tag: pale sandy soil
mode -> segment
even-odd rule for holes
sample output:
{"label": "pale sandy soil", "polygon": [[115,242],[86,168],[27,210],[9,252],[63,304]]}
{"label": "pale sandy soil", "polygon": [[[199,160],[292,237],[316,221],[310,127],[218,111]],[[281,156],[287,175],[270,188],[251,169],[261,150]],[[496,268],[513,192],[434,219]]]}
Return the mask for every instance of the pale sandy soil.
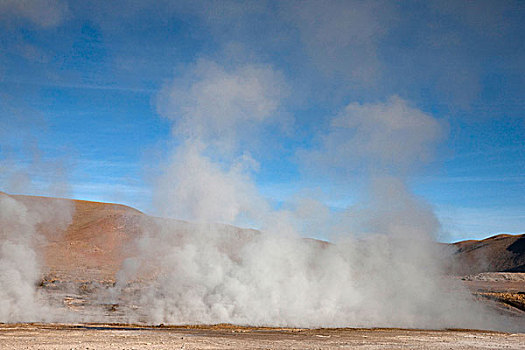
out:
{"label": "pale sandy soil", "polygon": [[513,349],[525,349],[525,334],[515,334],[468,330],[446,330],[440,331],[392,329],[320,329],[314,330],[288,329],[245,328],[226,325],[209,327],[148,327],[124,325],[82,324],[76,325],[46,325],[24,324],[11,325],[3,324],[0,328],[0,349],[168,349],[355,349]]}

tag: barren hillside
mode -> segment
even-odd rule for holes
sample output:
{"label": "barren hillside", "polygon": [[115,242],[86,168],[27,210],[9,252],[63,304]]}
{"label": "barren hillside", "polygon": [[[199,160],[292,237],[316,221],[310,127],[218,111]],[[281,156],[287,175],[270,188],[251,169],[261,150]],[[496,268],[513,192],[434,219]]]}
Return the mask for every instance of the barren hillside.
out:
{"label": "barren hillside", "polygon": [[[45,273],[49,278],[85,280],[112,280],[124,259],[132,254],[132,240],[139,236],[144,227],[154,227],[168,221],[179,230],[192,230],[192,225],[183,221],[169,220],[150,217],[135,209],[124,205],[85,201],[31,196],[11,195],[17,200],[21,201],[29,207],[67,205],[72,207],[72,221],[63,232],[58,232],[52,221],[39,225],[39,231],[47,238],[41,245],[45,262]],[[525,272],[525,235],[499,235],[482,240],[468,240],[447,245],[452,253],[451,262],[453,261],[452,273],[458,275],[476,274],[482,272]],[[225,234],[247,235],[254,234],[254,230],[230,229]]]}
{"label": "barren hillside", "polygon": [[460,275],[475,274],[483,272],[525,272],[525,235],[513,235],[501,234],[482,240],[470,240],[458,242],[451,245],[455,249],[454,258],[456,259],[454,272]]}
{"label": "barren hillside", "polygon": [[102,280],[112,279],[124,259],[129,253],[129,242],[139,234],[138,220],[146,215],[135,209],[122,205],[76,200],[71,200],[29,196],[11,196],[25,204],[30,208],[39,205],[56,206],[57,202],[66,201],[72,208],[72,216],[70,225],[64,231],[58,232],[55,224],[51,221],[40,225],[39,230],[47,239],[41,243],[45,265],[44,273],[50,278],[83,280],[87,279]]}

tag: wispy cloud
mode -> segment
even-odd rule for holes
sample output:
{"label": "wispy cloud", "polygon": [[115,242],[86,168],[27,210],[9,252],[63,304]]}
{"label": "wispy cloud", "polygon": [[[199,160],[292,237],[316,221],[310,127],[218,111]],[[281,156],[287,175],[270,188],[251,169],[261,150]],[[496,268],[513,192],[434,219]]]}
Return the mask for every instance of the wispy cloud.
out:
{"label": "wispy cloud", "polygon": [[366,85],[376,82],[381,74],[382,63],[378,55],[378,46],[381,38],[387,33],[397,17],[396,10],[392,3],[381,1],[297,1],[283,3],[281,15],[296,25],[307,53],[312,59],[315,65],[331,79],[342,76],[345,80]]}
{"label": "wispy cloud", "polygon": [[0,19],[5,20],[15,21],[19,18],[22,18],[34,24],[43,28],[51,28],[60,25],[67,17],[69,11],[67,2],[60,0],[2,0],[0,3]]}
{"label": "wispy cloud", "polygon": [[86,84],[78,83],[80,84],[73,84],[60,82],[44,81],[46,82],[41,81],[3,80],[0,84],[9,85],[23,85],[39,87],[62,89],[88,90],[117,91],[121,91],[138,93],[145,94],[152,94],[158,91],[155,89],[147,89],[138,87],[115,85],[108,85]]}
{"label": "wispy cloud", "polygon": [[288,94],[288,87],[282,74],[269,65],[245,64],[231,68],[227,68],[211,61],[199,60],[194,64],[190,65],[181,76],[177,76],[161,90],[157,104],[159,113],[175,122],[174,132],[180,136],[198,140],[204,140],[215,145],[220,145],[221,149],[231,149],[240,141],[250,139],[257,133],[258,129],[248,130],[252,127],[257,127],[269,121],[280,123],[278,111]]}
{"label": "wispy cloud", "polygon": [[430,161],[437,145],[445,139],[447,126],[431,115],[412,107],[404,100],[395,96],[384,102],[366,104],[352,103],[346,106],[343,111],[333,118],[328,133],[321,135],[321,143],[319,149],[299,152],[304,164],[318,164],[324,169],[330,169],[346,176],[352,172],[366,169],[383,173],[387,168],[389,172],[405,174],[411,172],[415,166]]}

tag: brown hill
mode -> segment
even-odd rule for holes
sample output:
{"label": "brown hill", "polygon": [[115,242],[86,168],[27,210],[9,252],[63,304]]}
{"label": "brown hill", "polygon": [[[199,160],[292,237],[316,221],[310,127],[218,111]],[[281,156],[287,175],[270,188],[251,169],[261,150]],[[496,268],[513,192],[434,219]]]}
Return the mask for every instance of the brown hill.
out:
{"label": "brown hill", "polygon": [[45,263],[44,273],[48,278],[66,280],[105,280],[112,279],[114,275],[119,269],[124,258],[130,254],[129,248],[131,240],[139,234],[139,226],[138,221],[146,215],[133,208],[122,205],[87,201],[32,196],[14,195],[9,196],[24,204],[30,212],[34,213],[46,208],[54,208],[49,212],[64,211],[70,212],[63,214],[69,218],[68,224],[61,228],[54,219],[42,221],[38,226],[38,231],[45,239],[39,241],[40,254]]}
{"label": "brown hill", "polygon": [[139,234],[139,227],[137,223],[144,214],[132,208],[120,205],[82,201],[74,201],[75,209],[71,222],[63,236],[50,240],[45,249],[45,258],[48,272],[59,278],[69,276],[75,276],[80,279],[100,280],[105,279],[112,279],[114,275],[120,268],[122,262],[130,253],[127,248],[132,239]]}
{"label": "brown hill", "polygon": [[475,274],[483,272],[525,272],[525,234],[517,235],[501,234],[481,240],[470,240],[457,242],[450,245],[453,249],[454,263],[454,273],[460,275]]}
{"label": "brown hill", "polygon": [[[133,240],[140,235],[144,227],[159,229],[168,222],[170,226],[180,232],[195,229],[192,224],[181,221],[149,217],[136,209],[123,205],[77,200],[30,196],[11,195],[11,197],[40,212],[47,213],[38,208],[55,208],[53,216],[57,210],[67,211],[69,206],[72,215],[70,224],[61,229],[53,220],[43,221],[37,229],[46,239],[39,243],[45,263],[44,272],[48,278],[75,280],[113,280],[124,259],[133,255]],[[482,240],[468,240],[447,245],[447,250],[452,253],[451,264],[451,273],[458,275],[476,274],[482,272],[525,272],[525,235],[499,235]],[[257,231],[236,228],[225,225],[216,225],[225,234],[248,237]],[[238,239],[229,240],[233,245]]]}
{"label": "brown hill", "polygon": [[[51,216],[44,220],[38,220],[37,232],[42,236],[37,238],[38,252],[43,261],[45,280],[78,281],[114,281],[116,275],[125,259],[134,255],[136,239],[146,232],[151,233],[169,230],[169,238],[182,241],[182,235],[196,231],[196,225],[184,221],[152,217],[126,205],[78,200],[19,195],[7,195],[12,198],[24,204],[32,216]],[[235,251],[235,245],[254,235],[258,231],[217,224],[212,226],[215,231],[223,235],[231,235],[233,239],[225,240],[231,244],[230,250]],[[59,224],[60,218],[62,222],[66,216],[68,220],[67,225]],[[56,212],[67,212],[62,215]]]}

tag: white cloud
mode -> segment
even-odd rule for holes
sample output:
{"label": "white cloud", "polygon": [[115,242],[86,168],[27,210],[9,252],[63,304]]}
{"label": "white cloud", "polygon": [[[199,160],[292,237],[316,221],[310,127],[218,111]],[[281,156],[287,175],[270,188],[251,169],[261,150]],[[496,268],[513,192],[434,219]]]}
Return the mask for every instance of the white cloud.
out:
{"label": "white cloud", "polygon": [[213,62],[201,60],[188,69],[184,75],[177,77],[163,89],[158,100],[158,111],[164,116],[175,121],[174,132],[188,138],[197,139],[223,147],[228,148],[235,144],[238,139],[246,138],[252,127],[256,127],[269,120],[275,120],[282,100],[287,94],[288,89],[282,75],[269,66],[248,64],[230,69],[220,66]]}
{"label": "white cloud", "polygon": [[254,161],[250,158],[242,157],[234,162],[226,164],[220,164],[203,155],[201,146],[193,144],[186,144],[178,149],[167,166],[164,173],[158,180],[154,199],[162,215],[195,221],[233,223],[245,216],[256,217],[258,212],[266,210],[264,200],[259,196],[255,185],[250,177],[249,171]]}
{"label": "white cloud", "polygon": [[238,65],[233,67],[223,67],[212,61],[200,60],[187,68],[185,72],[163,88],[158,99],[158,109],[161,114],[174,122],[173,133],[180,143],[156,184],[155,201],[159,210],[163,215],[197,221],[211,222],[240,223],[245,217],[255,221],[260,213],[266,211],[266,203],[258,194],[250,172],[257,170],[258,164],[250,155],[246,144],[259,137],[265,125],[283,122],[279,119],[282,100],[288,94],[288,88],[281,74],[269,66],[253,64]]}
{"label": "white cloud", "polygon": [[68,8],[67,3],[59,0],[0,0],[0,19],[3,17],[21,17],[41,27],[48,28],[60,25],[68,14]]}
{"label": "white cloud", "polygon": [[389,4],[377,1],[362,2],[358,1],[301,1],[289,6],[284,6],[283,15],[293,22],[297,27],[308,54],[316,65],[324,72],[330,76],[341,76],[346,79],[362,83],[370,83],[376,80],[380,73],[381,65],[377,55],[377,47],[380,39],[388,30],[395,13]]}
{"label": "white cloud", "polygon": [[445,125],[430,115],[410,106],[405,100],[394,96],[385,103],[373,103],[367,104],[351,103],[338,115],[332,119],[330,131],[323,136],[320,149],[306,153],[306,160],[332,167],[346,173],[364,165],[369,171],[383,171],[388,169],[388,173],[406,174],[415,166],[430,160],[437,144],[444,138],[446,129]]}

